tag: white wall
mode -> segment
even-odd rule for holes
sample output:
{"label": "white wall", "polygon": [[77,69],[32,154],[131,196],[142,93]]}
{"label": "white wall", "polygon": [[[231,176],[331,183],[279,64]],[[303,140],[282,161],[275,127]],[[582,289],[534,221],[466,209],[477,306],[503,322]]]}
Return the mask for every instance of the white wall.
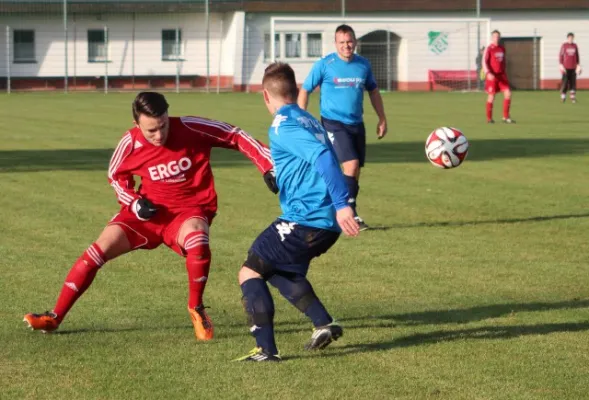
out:
{"label": "white wall", "polygon": [[[108,72],[109,76],[150,75],[175,75],[178,65],[181,74],[190,75],[205,75],[207,71],[205,18],[202,14],[137,14],[134,21],[131,14],[117,14],[97,16],[79,15],[69,20],[68,52],[69,76],[102,76],[105,72],[105,63],[88,62],[87,30],[92,29],[102,29],[107,25],[109,40],[109,55]],[[47,77],[63,76],[65,68],[65,53],[63,23],[59,15],[52,16],[0,17],[0,46],[6,47],[4,29],[7,24],[13,29],[35,29],[35,35],[37,64],[11,64],[11,74],[15,77],[28,77],[32,76]],[[210,76],[216,76],[220,71],[221,75],[233,75],[235,71],[234,53],[242,45],[238,41],[239,24],[243,24],[243,13],[229,13],[225,15],[219,14],[210,14],[209,70]],[[163,29],[176,29],[176,26],[182,30],[182,42],[184,61],[179,62],[162,60],[162,50],[161,33]],[[0,53],[0,74],[6,75],[6,64],[5,51]],[[133,40],[133,28],[136,33]]]}
{"label": "white wall", "polygon": [[[180,73],[187,75],[205,75],[207,71],[205,36],[205,19],[202,13],[187,14],[137,14],[134,22],[131,14],[117,14],[97,16],[77,16],[75,20],[70,19],[68,54],[69,76],[102,76],[105,72],[105,64],[88,62],[87,29],[101,29],[106,25],[109,31],[109,50],[111,62],[107,64],[109,76],[150,75],[172,75],[176,74],[177,62],[161,60],[161,29],[181,28],[185,61],[179,63]],[[352,23],[359,37],[378,29],[387,29],[400,36],[397,77],[392,78],[402,82],[426,82],[428,69],[466,69],[475,67],[476,53],[476,28],[474,24],[439,22],[432,23],[414,22],[377,23],[373,22]],[[234,82],[253,85],[260,84],[264,69],[268,62],[264,57],[264,33],[270,32],[270,14],[248,14],[235,12],[224,14],[212,14],[210,21],[209,72],[211,77],[220,74],[234,76]],[[589,48],[589,21],[576,11],[539,12],[496,12],[482,15],[492,19],[490,29],[500,29],[504,37],[531,37],[536,33],[540,38],[541,50],[540,79],[559,79],[557,56],[561,44],[569,31],[575,32],[583,61]],[[62,19],[60,15],[29,16],[0,16],[0,75],[6,75],[6,45],[5,28],[7,24],[13,29],[34,29],[36,33],[36,64],[10,64],[12,77],[63,77],[65,67]],[[333,52],[333,32],[338,22],[306,22],[302,20],[277,27],[281,32],[323,32],[323,55]],[[448,47],[439,54],[433,53],[428,45],[428,31],[440,31],[448,34]],[[316,58],[286,59],[295,69],[299,82],[303,81]],[[413,13],[401,15],[405,18],[468,18],[468,13]],[[371,15],[380,18],[401,16],[393,13]],[[482,40],[486,43],[486,27],[482,26]],[[135,25],[135,40],[131,37]],[[223,33],[220,25],[223,20]]]}
{"label": "white wall", "polygon": [[[473,23],[467,24],[463,22],[391,22],[350,22],[359,37],[376,30],[387,29],[401,37],[398,59],[398,75],[395,80],[406,82],[427,82],[427,71],[431,69],[444,70],[476,69],[477,45],[477,25]],[[589,48],[589,22],[582,14],[573,11],[539,12],[500,12],[483,14],[482,18],[492,18],[489,28],[485,23],[481,24],[481,42],[486,45],[488,30],[499,29],[505,37],[532,37],[536,32],[540,39],[541,48],[540,61],[540,79],[557,79],[561,76],[558,71],[557,55],[561,44],[569,31],[575,32],[581,55]],[[252,50],[248,58],[249,84],[259,84],[268,61],[263,59],[263,34],[270,31],[270,15],[266,14],[246,15],[246,25],[249,29],[249,44]],[[280,22],[275,31],[288,32],[323,31],[323,51],[325,55],[335,50],[333,44],[333,33],[339,23],[326,21],[308,22],[303,20],[295,22]],[[447,34],[447,48],[441,53],[433,52],[429,46],[428,32],[437,31]],[[301,58],[296,60],[286,60],[294,67],[299,82],[303,81],[315,60]],[[403,13],[403,18],[468,18],[473,16],[466,13],[437,14],[427,13],[416,13],[409,15]],[[400,16],[393,13],[381,13],[371,16],[375,18],[394,18]]]}
{"label": "white wall", "polygon": [[567,32],[574,32],[581,56],[581,64],[586,63],[589,56],[589,18],[586,13],[570,11],[561,12],[493,13],[488,15],[493,19],[492,28],[500,30],[504,37],[533,37],[535,32],[541,37],[540,74],[540,79],[560,79],[560,73],[558,67],[558,56],[561,44],[566,40]]}
{"label": "white wall", "polygon": [[[455,22],[396,22],[392,23],[368,21],[350,23],[355,30],[358,38],[377,30],[387,30],[393,32],[401,37],[401,41],[398,55],[398,75],[392,80],[405,81],[427,81],[428,69],[462,69],[475,68],[476,54],[476,27],[475,23]],[[263,34],[270,31],[270,21],[267,15],[260,15],[245,22],[250,26],[250,35],[249,39],[254,51],[249,61],[251,65],[251,84],[259,83],[268,60],[264,61],[262,56],[263,42]],[[309,22],[298,21],[296,22],[281,22],[275,26],[276,32],[323,32],[323,51],[324,55],[334,52],[333,36],[335,29],[340,23],[327,21]],[[448,34],[448,47],[440,54],[432,52],[428,46],[428,31],[439,31]],[[307,59],[303,58],[287,60],[293,67],[298,79],[301,83],[308,73],[315,59]],[[380,61],[386,65],[385,53]],[[487,27],[483,23],[482,28],[486,33]],[[378,17],[385,18],[385,14]]]}
{"label": "white wall", "polygon": [[227,27],[222,46],[222,75],[229,75],[234,76],[234,83],[241,83],[241,75],[243,67],[243,37],[245,16],[245,12],[237,12],[225,15],[225,19],[224,26]]}

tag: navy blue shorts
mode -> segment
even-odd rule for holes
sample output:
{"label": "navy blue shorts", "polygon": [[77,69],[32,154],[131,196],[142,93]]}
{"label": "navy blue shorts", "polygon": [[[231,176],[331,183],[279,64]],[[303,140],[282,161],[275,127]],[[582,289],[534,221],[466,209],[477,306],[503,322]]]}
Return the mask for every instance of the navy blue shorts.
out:
{"label": "navy blue shorts", "polygon": [[249,251],[248,258],[244,264],[261,275],[268,280],[273,274],[292,273],[306,275],[312,259],[328,251],[339,238],[341,233],[327,230],[308,227],[277,219],[256,238]]}
{"label": "navy blue shorts", "polygon": [[352,125],[345,124],[338,121],[327,119],[322,117],[321,120],[323,126],[327,132],[338,158],[340,163],[353,160],[359,160],[359,164],[362,168],[365,162],[366,144],[366,136],[365,127],[363,123]]}

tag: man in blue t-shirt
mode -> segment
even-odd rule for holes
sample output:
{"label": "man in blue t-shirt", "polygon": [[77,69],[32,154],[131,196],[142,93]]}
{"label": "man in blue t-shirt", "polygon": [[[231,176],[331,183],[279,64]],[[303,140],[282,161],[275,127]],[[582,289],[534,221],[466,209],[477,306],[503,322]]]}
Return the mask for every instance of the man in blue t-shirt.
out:
{"label": "man in blue t-shirt", "polygon": [[363,100],[364,90],[368,91],[371,102],[378,116],[377,135],[380,140],[387,134],[387,123],[382,98],[372,73],[369,61],[363,57],[354,53],[357,42],[353,29],[347,25],[340,25],[335,31],[335,43],[337,51],[326,56],[315,63],[310,73],[303,84],[298,97],[298,105],[303,109],[307,108],[309,95],[315,88],[320,87],[320,111],[322,123],[328,133],[343,169],[350,196],[349,202],[355,213],[356,219],[362,230],[368,229],[367,225],[358,215],[356,211],[356,201],[359,190],[359,184],[360,168],[364,166],[365,158],[366,140],[365,129],[363,121]]}
{"label": "man in blue t-shirt", "polygon": [[242,290],[244,307],[249,319],[250,331],[256,339],[256,348],[239,361],[280,361],[273,331],[274,305],[266,281],[276,287],[285,298],[311,320],[315,328],[310,341],[304,347],[309,350],[322,349],[343,335],[343,329],[333,319],[320,301],[306,277],[311,260],[326,252],[338,239],[342,231],[349,236],[356,236],[360,230],[348,201],[348,190],[342,173],[325,130],[315,118],[296,104],[298,90],[294,72],[288,64],[274,63],[267,67],[263,80],[263,92],[266,106],[275,119],[269,129],[270,149],[274,165],[282,215],[257,237],[248,252],[248,256],[239,273],[239,282]]}

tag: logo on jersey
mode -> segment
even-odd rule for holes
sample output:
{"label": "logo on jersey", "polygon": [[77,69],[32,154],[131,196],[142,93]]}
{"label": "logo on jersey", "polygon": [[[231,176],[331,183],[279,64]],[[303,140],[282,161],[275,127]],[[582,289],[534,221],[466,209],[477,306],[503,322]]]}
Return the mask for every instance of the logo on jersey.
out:
{"label": "logo on jersey", "polygon": [[183,173],[191,168],[192,164],[191,160],[187,157],[184,157],[177,161],[175,160],[165,164],[159,164],[154,166],[148,167],[148,171],[150,175],[150,178],[154,181],[167,180],[174,177],[173,182],[183,181],[186,179]]}
{"label": "logo on jersey", "polygon": [[568,56],[574,56],[576,53],[576,49],[571,47],[567,48],[566,47],[566,52]]}
{"label": "logo on jersey", "polygon": [[326,144],[325,131],[322,125],[315,119],[303,116],[296,119],[303,127],[312,132],[315,136],[322,144]]}
{"label": "logo on jersey", "polygon": [[323,128],[319,122],[313,118],[309,118],[304,116],[302,117],[297,118],[297,120],[301,125],[307,129],[313,130],[316,131],[321,131],[324,129]]}
{"label": "logo on jersey", "polygon": [[336,88],[346,88],[353,87],[358,88],[362,87],[363,88],[365,83],[365,79],[364,78],[356,77],[340,78],[336,77],[332,80]]}
{"label": "logo on jersey", "polygon": [[271,127],[275,129],[275,134],[278,135],[278,129],[281,123],[287,119],[289,118],[285,115],[277,114],[274,119],[271,125]]}
{"label": "logo on jersey", "polygon": [[296,223],[292,222],[281,222],[275,226],[281,238],[281,241],[284,241],[287,235],[291,234],[295,227]]}
{"label": "logo on jersey", "polygon": [[330,141],[332,144],[333,146],[335,139],[335,137],[333,132],[327,132],[328,137]]}
{"label": "logo on jersey", "polygon": [[502,62],[504,58],[504,52],[500,51],[498,51],[494,53],[494,55],[497,60],[497,61]]}
{"label": "logo on jersey", "polygon": [[446,51],[449,46],[448,39],[449,34],[444,32],[438,31],[428,31],[428,47],[430,51],[437,55],[439,55]]}
{"label": "logo on jersey", "polygon": [[321,133],[316,133],[315,136],[319,142],[320,142],[325,145],[326,143],[325,135]]}

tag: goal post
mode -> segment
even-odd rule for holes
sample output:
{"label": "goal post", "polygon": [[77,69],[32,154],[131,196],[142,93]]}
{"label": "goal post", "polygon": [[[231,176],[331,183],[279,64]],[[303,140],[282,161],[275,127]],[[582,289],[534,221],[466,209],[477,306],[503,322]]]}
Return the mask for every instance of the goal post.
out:
{"label": "goal post", "polygon": [[345,22],[355,30],[358,41],[356,52],[369,60],[372,66],[374,76],[381,90],[447,90],[477,90],[482,88],[482,62],[483,52],[491,33],[491,18],[382,18],[360,17],[355,18],[309,17],[294,17],[272,16],[267,38],[272,43],[265,43],[269,55],[268,60],[289,62],[295,70],[299,81],[303,80],[317,59],[335,51],[334,34],[336,27]]}

